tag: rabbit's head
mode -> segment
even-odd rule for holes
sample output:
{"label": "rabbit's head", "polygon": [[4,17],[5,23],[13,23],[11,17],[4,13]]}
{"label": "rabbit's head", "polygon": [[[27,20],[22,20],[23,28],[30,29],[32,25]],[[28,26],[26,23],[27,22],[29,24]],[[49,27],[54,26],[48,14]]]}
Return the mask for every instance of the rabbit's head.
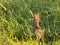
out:
{"label": "rabbit's head", "polygon": [[39,20],[39,13],[35,13],[37,14],[34,14],[34,18],[35,22],[37,20]]}

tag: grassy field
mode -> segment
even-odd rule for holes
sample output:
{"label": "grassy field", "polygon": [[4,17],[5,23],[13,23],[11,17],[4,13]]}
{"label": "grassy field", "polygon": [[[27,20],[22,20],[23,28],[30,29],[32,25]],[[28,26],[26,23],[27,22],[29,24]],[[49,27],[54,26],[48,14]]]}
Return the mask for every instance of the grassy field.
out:
{"label": "grassy field", "polygon": [[[0,45],[60,45],[60,0],[0,0]],[[42,42],[40,42],[36,39],[37,40],[33,40],[31,37],[32,32],[32,28],[30,24],[29,25],[30,20],[32,20],[34,15],[32,14],[39,12],[40,14],[40,23],[39,23],[41,27],[41,28],[45,30],[45,33],[44,38]]]}

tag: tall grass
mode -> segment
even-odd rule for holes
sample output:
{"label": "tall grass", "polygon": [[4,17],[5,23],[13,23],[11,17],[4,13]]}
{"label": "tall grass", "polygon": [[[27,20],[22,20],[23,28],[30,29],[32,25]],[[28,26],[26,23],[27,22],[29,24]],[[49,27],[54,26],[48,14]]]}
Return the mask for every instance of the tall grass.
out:
{"label": "tall grass", "polygon": [[33,18],[33,14],[39,12],[40,14],[40,25],[42,29],[45,29],[45,34],[44,38],[45,36],[43,44],[41,41],[39,44],[42,45],[60,45],[60,1],[58,0],[0,0],[0,45],[38,45],[38,40],[33,40],[31,37],[32,32],[32,28],[30,24],[29,25],[30,20],[34,19]]}

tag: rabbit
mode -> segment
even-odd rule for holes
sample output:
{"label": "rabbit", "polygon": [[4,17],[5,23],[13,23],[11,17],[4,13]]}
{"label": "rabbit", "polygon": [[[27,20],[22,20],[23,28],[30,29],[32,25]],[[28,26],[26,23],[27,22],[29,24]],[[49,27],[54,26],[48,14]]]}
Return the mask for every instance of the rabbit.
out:
{"label": "rabbit", "polygon": [[44,29],[43,31],[39,25],[40,17],[39,13],[35,13],[34,16],[33,20],[31,20],[31,25],[33,29],[33,35],[35,35],[38,39],[42,39],[44,35]]}

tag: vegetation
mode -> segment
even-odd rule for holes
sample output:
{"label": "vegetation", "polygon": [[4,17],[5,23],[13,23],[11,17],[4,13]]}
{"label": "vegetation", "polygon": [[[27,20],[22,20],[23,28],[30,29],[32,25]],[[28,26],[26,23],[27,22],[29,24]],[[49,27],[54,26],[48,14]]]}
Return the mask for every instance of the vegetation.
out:
{"label": "vegetation", "polygon": [[41,28],[45,30],[45,36],[44,34],[43,44],[41,41],[39,44],[42,45],[60,45],[60,0],[0,0],[0,45],[38,45],[38,42],[40,41],[36,40],[33,40],[31,37],[32,32],[32,28],[30,24],[29,25],[30,20],[34,19],[33,18],[33,14],[39,12],[40,14],[40,24]]}

